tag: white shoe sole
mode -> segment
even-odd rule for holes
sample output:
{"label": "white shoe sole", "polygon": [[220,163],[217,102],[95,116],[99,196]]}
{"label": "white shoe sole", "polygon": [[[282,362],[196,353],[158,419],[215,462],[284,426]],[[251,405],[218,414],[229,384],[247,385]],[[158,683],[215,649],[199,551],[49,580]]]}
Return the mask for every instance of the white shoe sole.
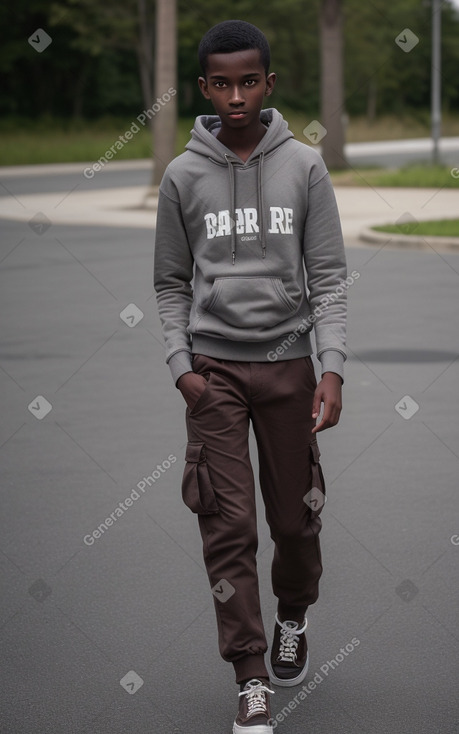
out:
{"label": "white shoe sole", "polygon": [[241,727],[234,722],[233,729],[233,734],[273,734],[273,727],[269,725],[261,725],[245,727]]}
{"label": "white shoe sole", "polygon": [[282,679],[277,677],[274,672],[272,668],[270,658],[267,662],[268,671],[269,671],[270,682],[280,687],[291,687],[296,686],[303,682],[307,674],[309,665],[309,651],[308,651],[305,665],[301,672],[297,677],[288,679]]}

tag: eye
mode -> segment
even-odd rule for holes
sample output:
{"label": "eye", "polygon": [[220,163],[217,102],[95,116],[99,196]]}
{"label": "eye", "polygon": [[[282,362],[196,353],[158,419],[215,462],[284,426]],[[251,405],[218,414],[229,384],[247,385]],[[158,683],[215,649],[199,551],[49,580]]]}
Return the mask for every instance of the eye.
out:
{"label": "eye", "polygon": [[246,80],[246,85],[249,86],[253,86],[257,83],[255,79],[249,79],[251,80]]}
{"label": "eye", "polygon": [[226,85],[227,84],[223,81],[216,81],[214,84],[214,86],[221,89],[225,87]]}

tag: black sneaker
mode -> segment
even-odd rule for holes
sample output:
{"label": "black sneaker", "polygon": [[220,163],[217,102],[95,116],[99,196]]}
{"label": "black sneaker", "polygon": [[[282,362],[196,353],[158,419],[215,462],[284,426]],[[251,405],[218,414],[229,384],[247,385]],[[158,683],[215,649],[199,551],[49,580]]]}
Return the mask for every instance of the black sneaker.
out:
{"label": "black sneaker", "polygon": [[271,681],[275,684],[282,687],[294,686],[300,684],[306,676],[309,662],[309,656],[305,632],[307,627],[306,617],[302,627],[296,622],[288,620],[281,622],[277,614],[275,615],[276,622],[270,658],[268,665]]}
{"label": "black sneaker", "polygon": [[243,687],[239,694],[240,699],[239,704],[239,711],[233,726],[233,734],[273,734],[273,728],[270,722],[271,718],[268,694],[274,692],[268,687],[269,681],[262,679],[250,679]]}

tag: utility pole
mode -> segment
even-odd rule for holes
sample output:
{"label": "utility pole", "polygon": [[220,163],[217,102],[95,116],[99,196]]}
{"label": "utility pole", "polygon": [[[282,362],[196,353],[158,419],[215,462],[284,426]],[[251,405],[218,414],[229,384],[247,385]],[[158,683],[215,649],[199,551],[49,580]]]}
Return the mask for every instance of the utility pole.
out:
{"label": "utility pole", "polygon": [[441,124],[442,120],[441,101],[441,4],[441,0],[432,0],[432,41],[431,64],[431,126],[432,144],[432,161],[435,166],[440,162],[439,151],[439,142],[441,135]]}
{"label": "utility pole", "polygon": [[322,155],[328,168],[339,169],[347,167],[344,151],[345,140],[343,111],[344,107],[343,54],[343,27],[344,23],[343,0],[321,0],[320,15],[321,83],[321,121],[327,132],[321,143],[322,147]]}

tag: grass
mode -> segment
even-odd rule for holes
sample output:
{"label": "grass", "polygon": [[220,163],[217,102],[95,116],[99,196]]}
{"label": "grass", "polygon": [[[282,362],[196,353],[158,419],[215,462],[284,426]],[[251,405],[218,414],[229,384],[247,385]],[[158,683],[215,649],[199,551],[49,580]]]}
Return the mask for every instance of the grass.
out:
{"label": "grass", "polygon": [[[24,165],[33,164],[75,162],[90,162],[98,160],[132,125],[133,120],[118,120],[111,118],[96,121],[72,122],[58,124],[55,120],[41,120],[35,125],[18,121],[3,121],[0,125],[2,144],[0,151],[0,166]],[[153,154],[152,137],[148,129],[136,123],[139,129],[123,147],[116,152],[115,160],[120,160],[150,158]],[[193,125],[193,119],[179,119],[177,139],[176,154],[183,152],[186,143],[190,137],[190,131]]]}
{"label": "grass", "polygon": [[[366,117],[359,117],[351,118],[346,128],[346,142],[352,143],[357,142],[371,142],[385,140],[407,139],[425,137],[430,137],[431,132],[428,114],[416,116],[382,116],[370,123]],[[289,126],[297,139],[304,141],[303,129],[313,120],[314,116],[302,115],[297,112],[286,109],[282,109],[283,116],[289,121]],[[442,135],[447,136],[459,136],[459,115],[444,115],[442,122]]]}
{"label": "grass", "polygon": [[[346,138],[348,143],[359,142],[369,142],[381,140],[407,139],[431,136],[431,130],[429,116],[425,113],[419,117],[409,116],[384,116],[378,118],[370,124],[365,117],[355,118],[351,120],[347,130]],[[442,122],[442,134],[446,137],[459,136],[459,117],[444,114]]]}
{"label": "grass", "polygon": [[399,169],[353,169],[331,172],[331,177],[334,185],[343,186],[403,187],[459,188],[459,178],[455,174],[459,169],[433,165],[426,163],[409,165]]}
{"label": "grass", "polygon": [[409,222],[405,224],[395,225],[384,225],[371,227],[375,230],[383,232],[413,235],[449,237],[459,237],[459,219],[447,219],[449,220],[427,221],[422,221],[417,223]]}
{"label": "grass", "polygon": [[[118,121],[110,119],[94,122],[76,123],[58,126],[55,121],[41,121],[34,127],[22,125],[14,128],[10,123],[6,129],[0,130],[3,145],[0,155],[0,165],[11,165],[53,163],[95,161],[99,158],[130,128],[132,121]],[[152,153],[151,137],[148,130],[139,126],[140,130],[116,155],[116,160],[151,157]]]}

